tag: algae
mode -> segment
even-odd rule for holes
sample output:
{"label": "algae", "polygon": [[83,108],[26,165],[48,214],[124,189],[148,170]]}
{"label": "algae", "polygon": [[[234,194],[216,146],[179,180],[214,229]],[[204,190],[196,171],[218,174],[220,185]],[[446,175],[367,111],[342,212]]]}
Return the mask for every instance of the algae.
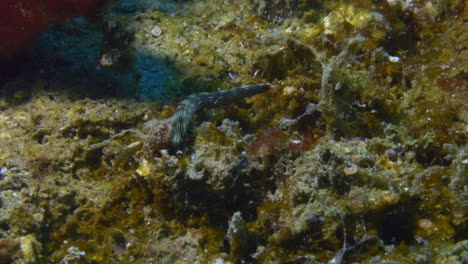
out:
{"label": "algae", "polygon": [[[94,63],[138,84],[133,96],[153,102],[111,97],[88,98],[95,86],[87,84],[103,80],[92,74],[85,80],[71,84],[53,74],[40,74],[29,68],[0,82],[0,263],[401,263],[466,263],[468,258],[467,215],[468,153],[467,145],[466,33],[462,35],[467,5],[462,1],[297,1],[193,1],[188,2],[156,1],[128,1],[116,4],[99,22],[104,31],[102,48]],[[181,156],[169,155],[171,119],[179,100],[191,93],[264,82],[271,83],[271,91],[236,104],[200,112],[195,119],[193,150]],[[88,56],[81,62],[74,52],[65,58],[89,65],[94,59]],[[84,21],[80,20],[68,27],[67,36]]]}

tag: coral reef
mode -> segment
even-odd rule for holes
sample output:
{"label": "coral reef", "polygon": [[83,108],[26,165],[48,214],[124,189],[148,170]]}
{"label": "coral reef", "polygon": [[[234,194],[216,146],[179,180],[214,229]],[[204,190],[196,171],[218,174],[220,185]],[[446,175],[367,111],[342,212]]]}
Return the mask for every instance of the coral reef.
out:
{"label": "coral reef", "polygon": [[[41,43],[46,55],[58,50],[50,64],[32,63],[15,75],[1,80],[0,89],[0,263],[231,263],[285,264],[314,263],[468,263],[467,211],[468,161],[467,137],[468,129],[466,74],[466,34],[462,34],[467,14],[466,3],[459,0],[427,1],[292,1],[288,0],[200,1],[157,1],[135,0],[118,3],[94,26],[82,18],[54,28],[40,38],[53,40],[51,46]],[[200,110],[193,118],[193,146],[181,155],[171,155],[170,125],[179,100],[193,93],[221,90],[250,83],[270,83],[269,92],[216,108]],[[57,42],[62,34],[72,36],[80,27],[88,39],[67,53],[73,41]],[[128,80],[127,92],[115,92],[125,83],[118,80]],[[112,97],[117,95],[131,95],[143,100]],[[100,72],[114,77],[96,77]],[[87,52],[79,57],[80,48]]]}

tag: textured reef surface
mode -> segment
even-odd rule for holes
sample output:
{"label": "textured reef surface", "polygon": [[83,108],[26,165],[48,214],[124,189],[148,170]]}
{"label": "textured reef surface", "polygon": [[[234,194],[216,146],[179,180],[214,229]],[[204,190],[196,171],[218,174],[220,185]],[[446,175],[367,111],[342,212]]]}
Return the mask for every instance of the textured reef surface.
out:
{"label": "textured reef surface", "polygon": [[[265,264],[360,263],[385,264],[468,263],[468,126],[467,51],[468,37],[466,33],[467,5],[463,0],[422,1],[376,0],[341,1],[285,0],[217,0],[167,1],[138,0],[117,2],[104,13],[58,25],[41,35],[28,53],[1,63],[0,82],[0,263],[88,263]],[[199,111],[194,118],[182,153],[170,155],[172,118],[180,102],[190,94],[268,82],[270,90],[235,103]]]}

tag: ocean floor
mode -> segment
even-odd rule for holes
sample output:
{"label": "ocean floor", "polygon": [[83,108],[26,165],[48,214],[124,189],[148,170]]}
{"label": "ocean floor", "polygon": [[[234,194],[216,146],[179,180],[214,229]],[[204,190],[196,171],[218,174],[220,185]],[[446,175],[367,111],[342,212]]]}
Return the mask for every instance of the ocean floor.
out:
{"label": "ocean floor", "polygon": [[[52,26],[12,67],[11,73],[0,73],[0,264],[66,263],[257,264],[358,263],[387,264],[468,263],[468,101],[467,76],[468,62],[466,24],[468,4],[460,0],[424,1],[308,1],[304,0],[172,1],[135,0],[118,2],[95,17],[78,18],[65,25]],[[178,105],[190,94],[228,89],[242,85],[268,83],[270,90],[241,101],[200,111],[193,118],[189,134],[184,137],[184,150],[171,152],[171,119]]]}

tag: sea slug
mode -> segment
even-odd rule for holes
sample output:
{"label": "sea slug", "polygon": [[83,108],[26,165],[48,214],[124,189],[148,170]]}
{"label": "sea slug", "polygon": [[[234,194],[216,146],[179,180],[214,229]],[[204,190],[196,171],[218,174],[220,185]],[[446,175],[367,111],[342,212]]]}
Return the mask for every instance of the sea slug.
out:
{"label": "sea slug", "polygon": [[171,131],[171,152],[175,153],[180,150],[187,136],[190,124],[195,113],[200,110],[207,107],[211,108],[222,105],[234,103],[248,97],[265,92],[271,87],[267,84],[252,84],[215,92],[204,92],[190,95],[184,100],[180,104],[176,110],[172,120]]}

